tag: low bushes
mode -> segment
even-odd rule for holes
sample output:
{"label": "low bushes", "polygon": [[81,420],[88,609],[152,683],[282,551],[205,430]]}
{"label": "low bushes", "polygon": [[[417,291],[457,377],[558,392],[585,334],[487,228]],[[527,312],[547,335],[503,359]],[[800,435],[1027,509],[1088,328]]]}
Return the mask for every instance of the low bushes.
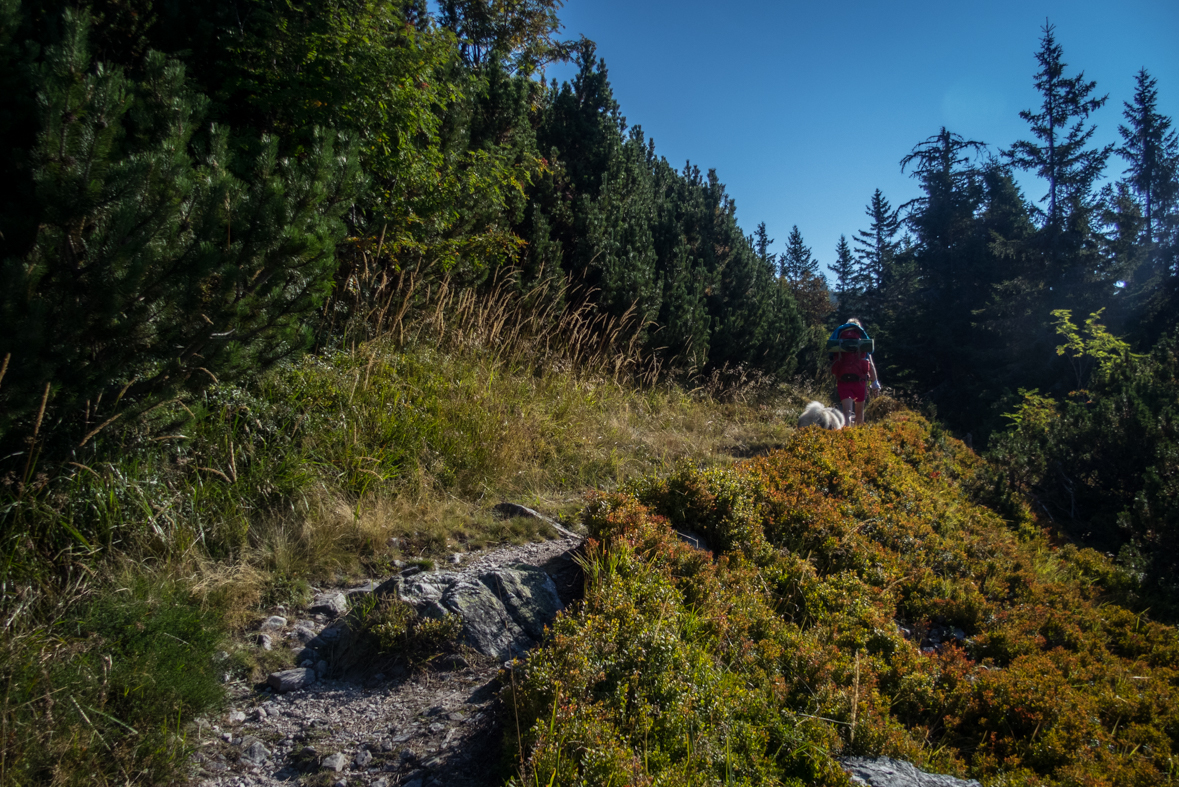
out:
{"label": "low bushes", "polygon": [[[557,622],[550,643],[516,671],[512,697],[519,719],[522,780],[528,783],[768,783],[845,784],[832,757],[843,754],[881,754],[906,758],[933,769],[1005,784],[1147,785],[1173,778],[1179,721],[1179,638],[1173,630],[1109,602],[1105,587],[1129,581],[1096,552],[1051,544],[1025,512],[1007,522],[970,499],[982,461],[914,415],[897,414],[878,427],[841,432],[801,429],[782,450],[730,470],[699,470],[688,466],[591,501],[583,517],[597,540],[589,555],[585,604]],[[678,541],[671,525],[702,533],[718,551],[716,561]]]}

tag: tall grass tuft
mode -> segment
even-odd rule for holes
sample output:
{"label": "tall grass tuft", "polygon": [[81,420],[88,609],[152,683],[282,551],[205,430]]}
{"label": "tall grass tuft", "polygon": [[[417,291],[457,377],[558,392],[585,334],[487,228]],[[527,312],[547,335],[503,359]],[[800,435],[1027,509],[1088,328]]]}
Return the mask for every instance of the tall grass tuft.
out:
{"label": "tall grass tuft", "polygon": [[191,749],[185,728],[194,716],[215,706],[222,696],[214,656],[222,631],[215,611],[202,606],[177,582],[130,576],[126,584],[97,589],[76,581],[67,592],[30,599],[8,618],[0,653],[0,785],[60,784],[65,785],[105,785],[164,782],[181,776]]}

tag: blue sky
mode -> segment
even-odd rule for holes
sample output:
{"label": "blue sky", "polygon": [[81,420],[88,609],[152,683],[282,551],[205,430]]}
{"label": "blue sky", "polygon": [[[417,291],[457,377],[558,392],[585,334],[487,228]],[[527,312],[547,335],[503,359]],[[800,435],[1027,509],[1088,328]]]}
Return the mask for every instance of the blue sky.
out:
{"label": "blue sky", "polygon": [[[737,206],[738,220],[748,235],[764,220],[779,252],[795,224],[823,266],[832,262],[838,238],[869,226],[864,210],[877,187],[895,207],[918,195],[916,182],[900,171],[900,159],[942,127],[998,149],[1031,135],[1018,111],[1040,107],[1033,83],[1042,25],[1051,20],[1071,76],[1082,70],[1110,100],[1090,119],[1098,126],[1095,142],[1117,142],[1124,101],[1131,100],[1136,72],[1144,66],[1158,81],[1160,111],[1179,122],[1179,0],[1000,0],[996,2],[887,2],[863,0],[797,2],[664,0],[567,0],[561,11],[564,38],[588,37],[596,42],[624,116],[655,140],[656,151],[679,169],[689,159],[704,170],[715,168]],[[1020,179],[1028,198],[1040,199],[1044,184],[1028,174]],[[574,73],[569,66],[550,67],[547,76],[564,80]],[[1119,177],[1125,164],[1115,155],[1106,173]]]}

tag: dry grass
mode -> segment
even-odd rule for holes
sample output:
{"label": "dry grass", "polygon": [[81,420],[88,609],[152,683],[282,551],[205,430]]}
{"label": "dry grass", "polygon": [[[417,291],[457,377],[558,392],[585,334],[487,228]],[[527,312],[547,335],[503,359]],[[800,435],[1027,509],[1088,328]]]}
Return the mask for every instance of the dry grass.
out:
{"label": "dry grass", "polygon": [[[106,430],[87,445],[81,461],[48,480],[8,514],[26,536],[10,540],[4,600],[8,660],[25,663],[23,676],[44,675],[46,697],[64,685],[88,685],[64,646],[46,655],[32,637],[46,624],[100,612],[118,625],[127,588],[135,588],[135,604],[172,615],[185,626],[201,626],[201,653],[225,646],[232,656],[224,667],[257,678],[266,668],[285,665],[258,660],[254,649],[222,643],[222,630],[241,633],[279,605],[300,606],[313,587],[391,574],[399,561],[425,561],[455,552],[554,536],[549,527],[531,519],[498,520],[490,511],[499,501],[519,502],[570,523],[590,490],[614,490],[633,477],[665,472],[684,459],[703,466],[726,465],[783,445],[812,391],[805,385],[784,386],[738,369],[724,369],[685,388],[661,380],[659,363],[638,352],[644,327],[631,311],[616,318],[596,312],[572,287],[521,292],[510,275],[472,290],[406,275],[375,287],[376,297],[353,304],[352,317],[365,325],[346,349],[305,358],[238,386],[214,386],[198,401],[167,403],[140,422]],[[88,722],[58,717],[13,695],[0,704],[4,736],[18,728],[22,750],[36,750],[43,736],[77,736]],[[128,762],[184,762],[172,728],[161,722],[156,750],[132,754]],[[186,676],[180,657],[146,665],[140,684],[168,686]],[[132,640],[83,638],[63,630],[58,636],[101,666],[107,640],[132,653]],[[186,689],[185,708],[205,707],[217,676],[209,673]],[[0,783],[21,783],[19,775],[0,759]],[[130,737],[114,722],[102,735]],[[171,643],[163,621],[152,636]],[[160,606],[161,598],[181,599],[171,607]],[[71,772],[90,774],[88,761]],[[56,576],[77,577],[68,588]]]}
{"label": "dry grass", "polygon": [[238,628],[257,618],[259,605],[293,576],[331,583],[390,573],[393,561],[428,558],[505,543],[553,537],[546,525],[525,520],[502,521],[490,513],[495,503],[516,501],[571,522],[590,489],[611,490],[633,477],[666,471],[685,459],[704,466],[726,465],[780,447],[792,431],[802,402],[810,397],[782,387],[775,400],[718,402],[702,391],[688,392],[672,387],[636,389],[602,376],[516,368],[472,351],[415,350],[378,342],[365,345],[331,365],[317,364],[317,373],[333,378],[329,388],[347,388],[334,411],[305,416],[303,422],[351,420],[355,428],[311,433],[302,451],[317,456],[348,453],[366,459],[385,447],[371,437],[385,432],[384,419],[392,417],[386,403],[395,398],[417,412],[429,410],[434,416],[413,439],[422,439],[420,461],[404,473],[364,487],[363,492],[322,472],[293,505],[250,521],[247,543],[232,560],[201,560],[194,567],[197,587],[228,609],[231,625]]}

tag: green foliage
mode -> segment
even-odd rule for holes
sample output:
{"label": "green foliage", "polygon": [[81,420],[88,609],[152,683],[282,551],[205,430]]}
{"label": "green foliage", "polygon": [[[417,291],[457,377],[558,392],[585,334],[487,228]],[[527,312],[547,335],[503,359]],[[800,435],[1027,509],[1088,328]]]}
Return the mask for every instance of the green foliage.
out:
{"label": "green foliage", "polygon": [[[841,754],[884,754],[992,783],[1076,784],[1145,784],[1170,778],[1177,717],[1172,686],[1179,640],[1173,630],[1112,604],[1104,594],[1125,579],[1100,554],[1087,550],[1053,547],[1030,525],[1013,532],[1009,524],[971,501],[985,463],[911,414],[898,411],[880,426],[846,432],[799,430],[783,449],[720,474],[681,467],[665,479],[647,479],[623,493],[592,499],[583,516],[595,540],[587,556],[586,601],[555,624],[553,638],[515,671],[511,698],[521,721],[521,783],[713,783],[730,779],[761,783],[846,784],[832,758]],[[715,558],[678,540],[670,527],[690,528],[714,538]]]}
{"label": "green foliage", "polygon": [[6,744],[0,748],[0,785],[48,784],[111,785],[145,780],[158,784],[184,775],[189,751],[183,732],[196,715],[209,711],[219,703],[222,691],[214,655],[221,633],[217,610],[203,609],[180,587],[137,579],[127,587],[103,586],[87,598],[78,599],[32,629],[24,619],[8,623],[0,651],[0,731]]}
{"label": "green foliage", "polygon": [[395,598],[370,596],[354,615],[358,623],[357,632],[372,641],[373,658],[388,658],[403,659],[412,667],[421,666],[444,650],[455,650],[462,628],[461,616],[450,614],[437,618],[419,616],[412,606]]}
{"label": "green foliage", "polygon": [[[331,286],[335,244],[342,235],[341,215],[358,181],[356,151],[332,135],[316,135],[299,162],[277,157],[277,142],[265,138],[247,176],[239,178],[230,173],[225,135],[213,128],[197,142],[204,100],[187,87],[184,68],[156,52],[147,56],[142,79],[129,79],[118,69],[92,64],[87,45],[87,17],[65,11],[63,41],[47,48],[31,72],[40,107],[36,148],[28,152],[35,198],[28,210],[39,217],[39,229],[30,250],[0,262],[0,354],[7,366],[0,394],[0,436],[8,446],[44,431],[61,444],[83,445],[109,420],[145,409],[180,391],[198,390],[212,380],[237,378],[302,349],[310,338],[306,319],[324,301]],[[29,473],[28,451],[18,459]]]}
{"label": "green foliage", "polygon": [[1086,389],[1059,403],[1040,395],[1029,395],[1016,414],[1014,428],[998,437],[990,453],[997,467],[992,476],[998,489],[1031,493],[1046,512],[1075,536],[1112,552],[1124,549],[1127,558],[1147,554],[1145,566],[1152,584],[1173,588],[1177,574],[1173,546],[1176,536],[1173,497],[1177,451],[1175,387],[1179,376],[1174,335],[1161,339],[1147,356],[1126,353],[1124,344],[1105,333],[1093,316],[1090,321],[1091,341],[1082,340],[1074,329],[1068,335],[1089,355],[1107,348]]}
{"label": "green foliage", "polygon": [[439,4],[442,23],[456,34],[464,60],[476,69],[492,65],[507,65],[525,75],[530,75],[539,67],[564,56],[569,44],[552,40],[560,26],[556,11],[563,5],[562,0],[510,0],[506,2],[488,2],[484,0],[444,0]]}
{"label": "green foliage", "polygon": [[1090,315],[1084,324],[1089,339],[1082,338],[1078,329],[1071,321],[1071,311],[1065,309],[1053,310],[1052,315],[1055,319],[1055,326],[1057,334],[1065,338],[1065,344],[1056,347],[1057,354],[1062,356],[1067,355],[1071,362],[1076,376],[1077,388],[1083,388],[1088,378],[1091,365],[1095,363],[1104,371],[1109,364],[1129,356],[1130,345],[1109,333],[1099,321],[1104,308]]}
{"label": "green foliage", "polygon": [[1042,210],[1049,233],[1050,249],[1056,263],[1066,241],[1061,235],[1073,234],[1084,225],[1084,213],[1094,180],[1099,177],[1114,145],[1090,149],[1089,143],[1097,127],[1086,124],[1089,115],[1104,104],[1108,97],[1089,97],[1097,85],[1094,81],[1085,81],[1083,71],[1072,77],[1064,77],[1063,49],[1055,38],[1055,27],[1047,22],[1042,29],[1041,47],[1036,56],[1041,69],[1035,76],[1035,85],[1043,98],[1040,111],[1023,110],[1019,116],[1028,122],[1038,142],[1023,140],[1014,143],[1006,154],[1017,168],[1034,171],[1047,181],[1047,207]]}

